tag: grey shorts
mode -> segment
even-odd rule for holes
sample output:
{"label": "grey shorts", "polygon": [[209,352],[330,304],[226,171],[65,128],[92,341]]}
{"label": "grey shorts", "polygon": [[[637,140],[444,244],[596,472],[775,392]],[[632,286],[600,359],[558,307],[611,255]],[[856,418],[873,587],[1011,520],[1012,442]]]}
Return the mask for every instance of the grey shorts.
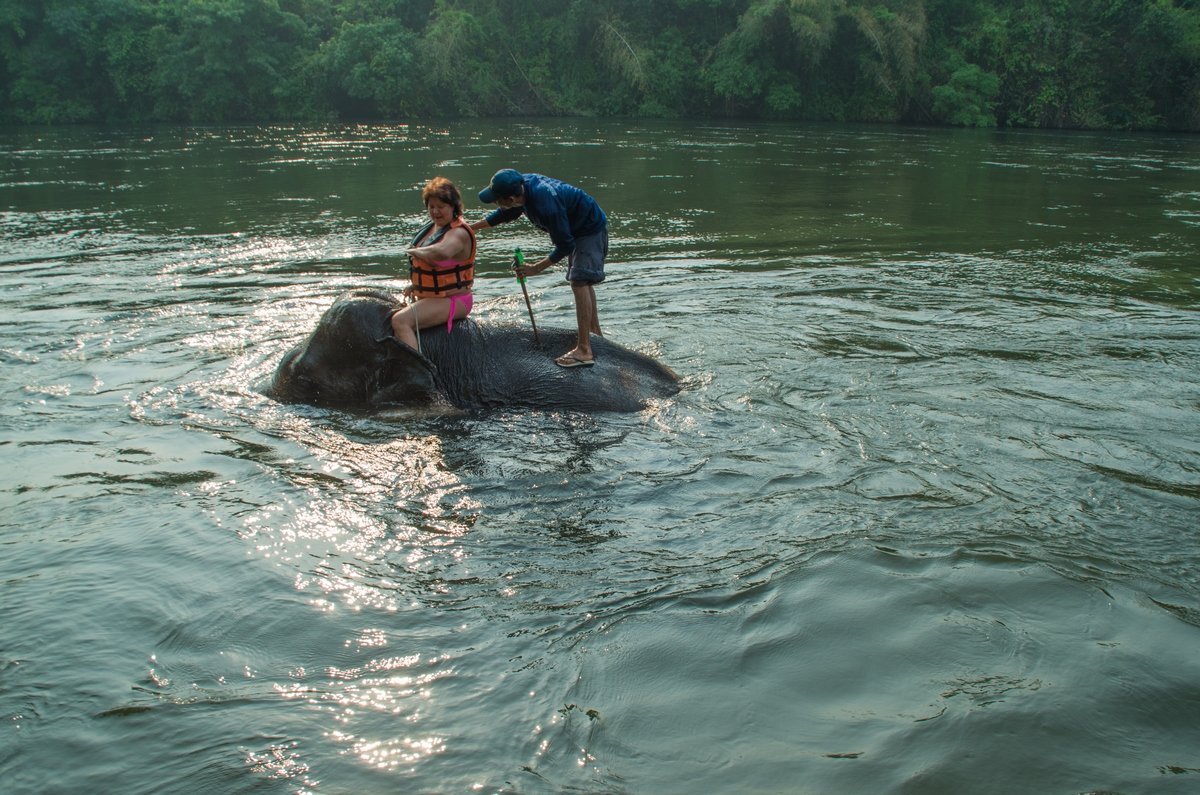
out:
{"label": "grey shorts", "polygon": [[568,258],[567,280],[571,282],[581,282],[589,284],[599,284],[605,280],[604,265],[608,250],[608,237],[607,228],[595,234],[576,238],[574,251]]}

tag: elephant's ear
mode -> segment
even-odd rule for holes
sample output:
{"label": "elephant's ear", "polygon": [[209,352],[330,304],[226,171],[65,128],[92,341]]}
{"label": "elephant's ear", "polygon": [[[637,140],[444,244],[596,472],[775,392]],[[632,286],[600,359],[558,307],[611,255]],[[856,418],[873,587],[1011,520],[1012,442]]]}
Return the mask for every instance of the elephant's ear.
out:
{"label": "elephant's ear", "polygon": [[383,363],[379,369],[375,393],[377,402],[406,405],[429,404],[443,400],[437,385],[437,368],[429,359],[411,347],[389,335],[378,340],[378,344],[384,347]]}

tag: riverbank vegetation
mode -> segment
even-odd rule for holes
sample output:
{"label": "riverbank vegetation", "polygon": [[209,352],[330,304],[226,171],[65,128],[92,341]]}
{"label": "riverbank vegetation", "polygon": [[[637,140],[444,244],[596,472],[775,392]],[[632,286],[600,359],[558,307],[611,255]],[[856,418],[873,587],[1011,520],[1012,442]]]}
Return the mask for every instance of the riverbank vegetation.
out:
{"label": "riverbank vegetation", "polygon": [[1200,130],[1200,0],[0,0],[0,124],[188,122],[197,123],[288,120],[406,120],[460,116],[563,115],[742,118],[894,122],[1077,129]]}

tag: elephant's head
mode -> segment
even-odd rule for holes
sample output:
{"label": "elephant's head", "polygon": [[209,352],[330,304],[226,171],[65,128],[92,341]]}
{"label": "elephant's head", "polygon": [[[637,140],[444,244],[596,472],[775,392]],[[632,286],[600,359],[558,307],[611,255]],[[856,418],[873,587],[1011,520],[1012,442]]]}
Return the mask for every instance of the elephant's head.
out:
{"label": "elephant's head", "polygon": [[387,405],[426,404],[438,398],[434,367],[425,357],[393,338],[388,318],[398,305],[391,296],[380,291],[365,290],[351,293],[340,298],[328,309],[308,339],[287,353],[278,366],[269,391],[277,400],[335,406],[351,405],[371,407]]}

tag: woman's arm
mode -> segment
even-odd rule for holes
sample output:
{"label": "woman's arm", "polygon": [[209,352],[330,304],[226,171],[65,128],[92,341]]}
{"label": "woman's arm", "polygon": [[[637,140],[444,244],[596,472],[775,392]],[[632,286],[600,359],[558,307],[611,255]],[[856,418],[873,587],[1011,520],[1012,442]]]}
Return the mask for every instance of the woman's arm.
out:
{"label": "woman's arm", "polygon": [[463,261],[470,253],[470,239],[468,233],[460,228],[452,228],[439,241],[431,245],[406,249],[406,254],[432,263],[448,260]]}

